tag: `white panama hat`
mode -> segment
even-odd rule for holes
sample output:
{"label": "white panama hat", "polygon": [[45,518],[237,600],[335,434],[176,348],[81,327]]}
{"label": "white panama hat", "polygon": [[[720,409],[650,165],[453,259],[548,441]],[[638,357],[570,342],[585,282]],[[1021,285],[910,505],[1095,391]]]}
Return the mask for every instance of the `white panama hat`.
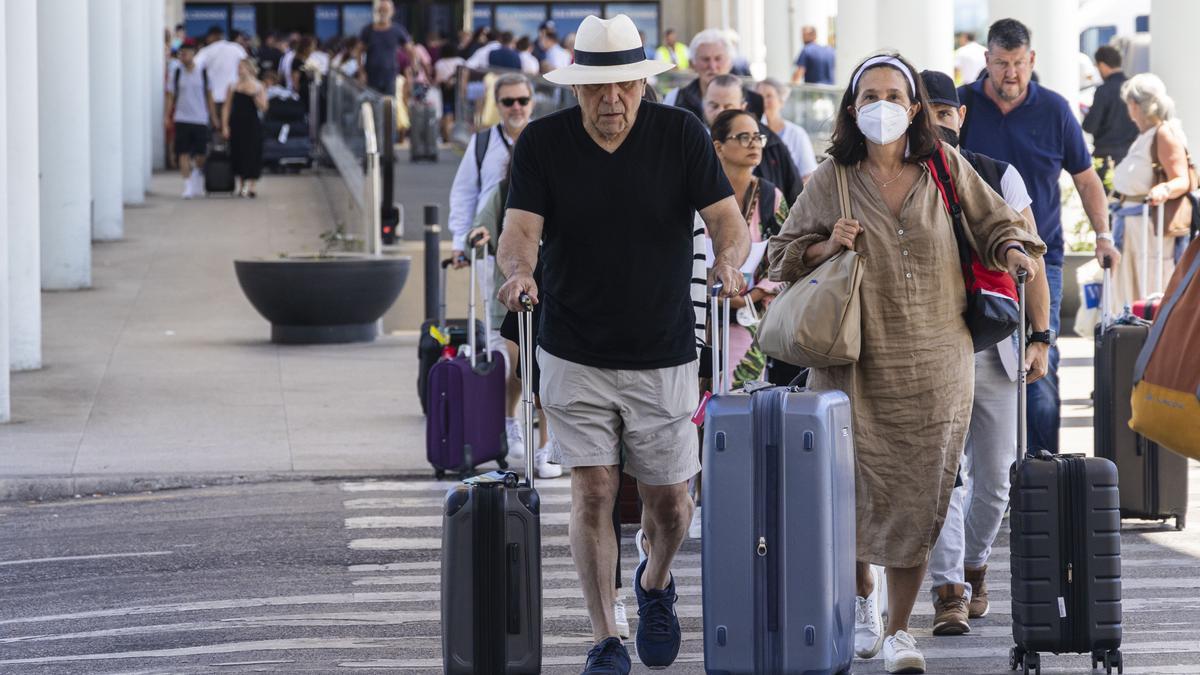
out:
{"label": "white panama hat", "polygon": [[577,31],[573,64],[544,74],[545,79],[555,84],[570,85],[605,84],[638,80],[660,74],[674,68],[674,64],[646,59],[643,45],[636,26],[630,18],[622,13],[610,19],[601,19],[591,14],[585,18]]}

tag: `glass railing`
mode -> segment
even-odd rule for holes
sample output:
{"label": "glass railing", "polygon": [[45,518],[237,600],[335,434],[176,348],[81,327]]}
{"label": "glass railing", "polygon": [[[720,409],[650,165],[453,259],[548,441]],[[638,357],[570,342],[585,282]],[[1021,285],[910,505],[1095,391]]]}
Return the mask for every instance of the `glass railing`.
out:
{"label": "glass railing", "polygon": [[[324,81],[325,113],[320,136],[323,150],[339,173],[362,213],[374,218],[377,212],[389,236],[398,232],[398,215],[393,205],[395,150],[395,111],[393,98],[364,86],[356,80],[334,70]],[[372,191],[368,171],[372,146],[376,148],[380,185]],[[374,143],[368,143],[367,133],[373,137]]]}
{"label": "glass railing", "polygon": [[[455,112],[455,123],[452,133],[452,141],[461,148],[465,147],[475,130],[498,123],[499,117],[494,98],[488,93],[493,79],[514,71],[501,69],[474,69],[463,66],[457,69],[454,85],[456,95]],[[534,118],[538,118],[575,105],[577,101],[570,88],[552,84],[539,76],[530,78],[534,91]]]}

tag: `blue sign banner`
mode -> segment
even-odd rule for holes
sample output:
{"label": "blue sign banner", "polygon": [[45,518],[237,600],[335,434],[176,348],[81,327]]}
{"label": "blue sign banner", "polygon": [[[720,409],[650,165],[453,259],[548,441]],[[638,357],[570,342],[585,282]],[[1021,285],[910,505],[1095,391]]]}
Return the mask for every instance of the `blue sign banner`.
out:
{"label": "blue sign banner", "polygon": [[496,8],[496,28],[502,32],[511,32],[516,39],[525,36],[535,40],[538,33],[538,27],[547,19],[546,6],[541,4],[498,4]]}
{"label": "blue sign banner", "polygon": [[645,36],[645,47],[649,53],[657,47],[659,38],[658,9],[657,4],[649,3],[607,3],[606,8],[606,18],[610,18],[619,14],[624,14],[628,16]]}
{"label": "blue sign banner", "polygon": [[185,7],[184,15],[185,30],[188,37],[195,38],[201,38],[214,25],[219,27],[228,34],[229,28],[229,15],[228,8],[224,6],[193,5]]}
{"label": "blue sign banner", "polygon": [[342,35],[351,36],[358,36],[366,26],[370,25],[373,21],[372,5],[368,4],[346,4],[342,6]]}
{"label": "blue sign banner", "polygon": [[555,25],[555,30],[560,40],[564,39],[569,34],[576,33],[583,20],[589,15],[602,16],[601,4],[573,4],[556,4],[551,6],[551,16]]}
{"label": "blue sign banner", "polygon": [[492,8],[490,4],[486,4],[476,3],[473,10],[472,21],[473,30],[486,27],[492,26]]}
{"label": "blue sign banner", "polygon": [[335,4],[316,4],[314,8],[314,32],[319,41],[324,42],[340,36],[340,17],[339,6]]}
{"label": "blue sign banner", "polygon": [[249,36],[257,36],[256,7],[253,5],[234,5],[232,13],[232,29],[240,31]]}

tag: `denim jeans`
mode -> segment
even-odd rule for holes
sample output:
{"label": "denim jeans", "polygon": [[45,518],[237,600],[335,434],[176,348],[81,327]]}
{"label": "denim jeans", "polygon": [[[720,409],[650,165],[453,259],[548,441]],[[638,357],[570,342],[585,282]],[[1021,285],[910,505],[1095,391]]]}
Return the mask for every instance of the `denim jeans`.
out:
{"label": "denim jeans", "polygon": [[[1046,376],[1029,386],[1027,403],[1028,441],[1030,451],[1045,450],[1057,455],[1059,449],[1060,405],[1059,382],[1058,378],[1059,352],[1056,346],[1049,350],[1049,364]],[[1050,327],[1057,333],[1060,327],[1060,318],[1062,295],[1062,265],[1045,265],[1050,294]]]}

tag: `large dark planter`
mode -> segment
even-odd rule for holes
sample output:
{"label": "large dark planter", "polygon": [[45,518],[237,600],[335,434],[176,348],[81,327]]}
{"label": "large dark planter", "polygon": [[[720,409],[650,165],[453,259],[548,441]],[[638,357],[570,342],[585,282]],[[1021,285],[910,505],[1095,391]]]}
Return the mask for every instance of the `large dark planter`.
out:
{"label": "large dark planter", "polygon": [[397,299],[407,279],[411,261],[408,257],[373,257],[339,255],[325,258],[305,257],[234,261],[240,287],[255,309],[272,324],[271,341],[280,344],[324,344],[373,341],[378,335],[378,321]]}

